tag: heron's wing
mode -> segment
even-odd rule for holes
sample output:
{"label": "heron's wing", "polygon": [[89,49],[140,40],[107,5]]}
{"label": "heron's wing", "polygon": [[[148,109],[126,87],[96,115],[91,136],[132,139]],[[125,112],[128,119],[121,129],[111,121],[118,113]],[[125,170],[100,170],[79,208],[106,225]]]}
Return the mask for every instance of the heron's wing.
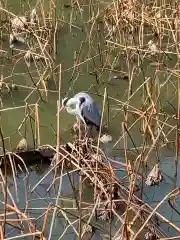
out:
{"label": "heron's wing", "polygon": [[93,123],[97,126],[100,126],[101,118],[98,106],[94,103],[93,102],[91,103],[88,102],[88,104],[87,104],[87,100],[84,104],[83,102],[82,109],[82,113],[83,117],[84,117],[88,120]]}
{"label": "heron's wing", "polygon": [[80,92],[76,94],[73,98],[78,99],[83,97],[89,102],[93,102],[93,100],[89,94],[82,92]]}
{"label": "heron's wing", "polygon": [[74,98],[79,100],[81,98],[85,98],[85,102],[83,104],[82,102],[81,109],[82,113],[83,117],[84,117],[91,122],[98,126],[100,126],[101,119],[100,112],[98,107],[94,102],[90,95],[87,95],[89,94],[82,92],[77,93],[74,97]]}

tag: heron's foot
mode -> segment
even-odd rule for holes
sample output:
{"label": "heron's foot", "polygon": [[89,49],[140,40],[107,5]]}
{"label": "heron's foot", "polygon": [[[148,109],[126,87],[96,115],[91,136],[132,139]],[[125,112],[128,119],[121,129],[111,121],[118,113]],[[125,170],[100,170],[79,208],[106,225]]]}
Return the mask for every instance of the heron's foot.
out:
{"label": "heron's foot", "polygon": [[89,126],[85,126],[84,139],[84,140],[86,147],[88,147],[88,143],[90,136],[90,130]]}
{"label": "heron's foot", "polygon": [[74,132],[80,140],[84,140],[86,132],[86,127],[85,129],[84,123],[83,125],[80,121],[76,121],[73,126],[73,130]]}

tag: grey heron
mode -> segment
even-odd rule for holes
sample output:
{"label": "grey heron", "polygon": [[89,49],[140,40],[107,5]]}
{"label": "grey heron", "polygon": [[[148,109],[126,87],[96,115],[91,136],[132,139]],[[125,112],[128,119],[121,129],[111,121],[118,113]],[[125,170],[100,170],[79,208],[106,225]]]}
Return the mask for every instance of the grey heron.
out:
{"label": "grey heron", "polygon": [[68,113],[72,115],[76,116],[78,122],[79,120],[82,121],[84,123],[85,127],[88,125],[93,125],[95,126],[97,130],[99,130],[101,121],[101,117],[100,112],[98,107],[94,101],[87,93],[81,92],[80,92],[73,97],[68,99],[67,97],[62,100],[62,107],[60,108],[60,112],[61,111],[65,108]]}

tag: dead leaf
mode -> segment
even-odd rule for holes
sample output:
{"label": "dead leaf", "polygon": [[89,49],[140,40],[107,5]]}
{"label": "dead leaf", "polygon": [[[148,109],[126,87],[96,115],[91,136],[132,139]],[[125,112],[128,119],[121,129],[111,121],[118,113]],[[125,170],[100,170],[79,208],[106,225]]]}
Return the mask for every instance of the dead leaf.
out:
{"label": "dead leaf", "polygon": [[158,185],[163,179],[162,175],[161,174],[160,167],[159,169],[159,164],[156,164],[151,171],[147,177],[146,181],[145,182],[146,185],[149,186]]}

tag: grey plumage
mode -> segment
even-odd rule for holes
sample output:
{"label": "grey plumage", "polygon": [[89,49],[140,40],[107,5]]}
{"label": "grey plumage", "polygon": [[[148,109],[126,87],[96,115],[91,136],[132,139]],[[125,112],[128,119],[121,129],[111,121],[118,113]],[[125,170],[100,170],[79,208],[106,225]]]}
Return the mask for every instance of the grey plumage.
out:
{"label": "grey plumage", "polygon": [[98,127],[100,126],[101,118],[100,112],[98,107],[94,101],[88,94],[81,92],[77,94],[73,97],[78,99],[81,98],[85,98],[85,101],[81,104],[80,108],[81,108],[82,115],[85,119],[85,121],[87,120],[92,123]]}
{"label": "grey plumage", "polygon": [[78,119],[82,120],[87,124],[92,124],[96,126],[98,128],[100,127],[101,119],[101,117],[100,112],[98,107],[94,101],[87,93],[81,92],[77,94],[72,98],[68,99],[67,98],[63,99],[63,104],[64,104],[66,108],[68,113],[75,115]]}

